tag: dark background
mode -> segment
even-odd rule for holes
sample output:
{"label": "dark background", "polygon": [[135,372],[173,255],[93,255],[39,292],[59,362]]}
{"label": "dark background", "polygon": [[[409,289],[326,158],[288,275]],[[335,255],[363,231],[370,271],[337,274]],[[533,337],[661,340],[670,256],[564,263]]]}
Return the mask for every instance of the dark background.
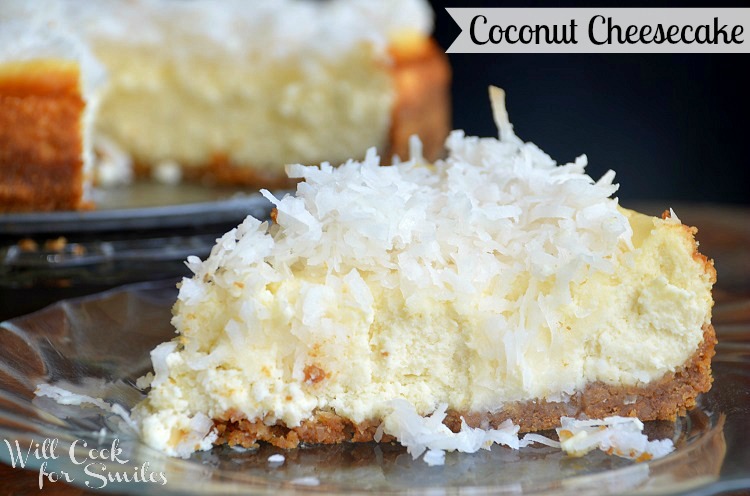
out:
{"label": "dark background", "polygon": [[[621,187],[616,195],[625,203],[636,200],[750,204],[750,183],[747,172],[750,137],[750,80],[747,76],[750,54],[595,54],[449,54],[453,72],[453,126],[473,135],[496,136],[486,89],[490,83],[505,89],[509,116],[519,137],[535,143],[561,164],[585,152],[589,159],[588,174],[597,179],[609,169],[615,170]],[[445,50],[458,35],[459,29],[444,7],[625,7],[649,5],[655,7],[701,7],[699,2],[663,2],[631,3],[615,2],[489,1],[431,0],[436,14],[435,38]],[[724,2],[710,7],[750,6]],[[745,43],[750,45],[750,33],[745,33]],[[732,20],[719,18],[725,24]]]}

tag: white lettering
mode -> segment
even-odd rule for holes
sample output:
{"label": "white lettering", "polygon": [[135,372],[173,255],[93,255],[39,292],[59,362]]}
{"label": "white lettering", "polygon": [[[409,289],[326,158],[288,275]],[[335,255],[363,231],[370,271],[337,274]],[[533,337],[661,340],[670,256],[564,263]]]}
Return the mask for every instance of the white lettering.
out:
{"label": "white lettering", "polygon": [[30,443],[25,458],[22,454],[18,440],[14,440],[17,455],[18,459],[14,455],[13,449],[10,443],[7,439],[4,439],[9,451],[11,462],[12,467],[15,468],[17,463],[20,465],[20,468],[25,468],[30,454],[32,449],[33,443],[34,442]]}
{"label": "white lettering", "polygon": [[75,455],[75,448],[78,442],[81,441],[83,447],[87,447],[87,442],[83,441],[77,439],[71,443],[71,445],[69,449],[69,457],[72,463],[76,465],[80,465],[84,464],[87,460],[88,459],[81,460],[83,461],[78,461]]}

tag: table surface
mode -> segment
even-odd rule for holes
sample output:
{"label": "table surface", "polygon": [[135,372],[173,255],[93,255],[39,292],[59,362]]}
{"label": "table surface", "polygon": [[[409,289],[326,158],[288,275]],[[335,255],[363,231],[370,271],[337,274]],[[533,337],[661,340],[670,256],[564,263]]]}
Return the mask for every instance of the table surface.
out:
{"label": "table surface", "polygon": [[[750,220],[750,207],[693,204],[671,205],[683,223],[699,227],[697,237],[702,252],[710,258],[714,259],[718,275],[718,279],[714,292],[714,297],[717,302],[724,302],[750,299]],[[0,463],[0,492],[4,494],[22,495],[39,493],[38,482],[38,472],[27,471],[11,467]],[[94,495],[102,492],[88,491],[59,482],[53,483],[46,482],[42,494],[65,496]],[[664,208],[654,203],[638,203],[635,207],[640,211],[657,215]],[[750,488],[746,491],[731,493],[735,495],[750,494]],[[59,297],[66,297],[64,291],[59,291]],[[80,288],[74,295],[81,294]]]}

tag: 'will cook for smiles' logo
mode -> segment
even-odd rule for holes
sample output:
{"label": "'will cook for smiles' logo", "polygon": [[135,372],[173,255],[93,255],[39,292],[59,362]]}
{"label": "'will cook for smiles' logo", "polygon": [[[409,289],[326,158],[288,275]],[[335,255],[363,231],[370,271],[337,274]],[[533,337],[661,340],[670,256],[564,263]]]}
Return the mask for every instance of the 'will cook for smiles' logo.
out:
{"label": "'will cook for smiles' logo", "polygon": [[122,458],[123,454],[119,444],[119,439],[114,439],[110,447],[89,448],[84,440],[74,440],[62,456],[58,450],[58,438],[46,438],[41,443],[31,440],[28,445],[6,439],[4,441],[9,452],[12,468],[26,468],[30,460],[42,461],[39,471],[39,489],[43,488],[45,481],[54,482],[59,481],[73,483],[79,475],[61,469],[51,470],[48,462],[66,455],[78,473],[82,472],[86,488],[101,489],[114,482],[156,483],[162,485],[167,483],[165,472],[153,472],[149,467],[149,462],[145,462],[139,467],[122,467],[129,463],[129,459]]}

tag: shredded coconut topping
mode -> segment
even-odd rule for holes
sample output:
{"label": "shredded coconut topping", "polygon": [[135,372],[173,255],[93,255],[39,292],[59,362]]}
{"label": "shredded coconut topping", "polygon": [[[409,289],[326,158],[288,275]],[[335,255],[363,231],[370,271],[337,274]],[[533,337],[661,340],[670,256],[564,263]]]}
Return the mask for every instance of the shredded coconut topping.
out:
{"label": "shredded coconut topping", "polygon": [[[219,261],[227,269],[244,269],[244,263],[259,263],[262,259],[279,269],[303,262],[309,267],[323,267],[332,273],[348,273],[356,263],[359,270],[372,271],[377,278],[390,286],[399,279],[409,287],[424,285],[446,288],[459,282],[474,295],[479,288],[477,284],[493,274],[509,275],[528,269],[539,276],[570,271],[584,263],[599,269],[609,269],[609,259],[620,238],[628,240],[630,229],[627,220],[616,209],[616,201],[605,201],[618,187],[612,184],[614,173],[608,173],[597,183],[584,173],[585,156],[560,167],[532,143],[519,143],[515,135],[508,141],[467,137],[460,131],[454,131],[447,142],[451,157],[430,167],[412,160],[392,167],[381,167],[374,149],[369,150],[364,162],[350,161],[336,169],[326,162],[320,168],[297,165],[288,167],[289,176],[306,180],[298,185],[297,194],[278,199],[266,190],[262,193],[278,207],[277,228],[270,231],[271,237],[256,245],[257,238],[267,238],[267,225],[251,218],[223,237],[206,263],[189,263],[196,272],[215,276]],[[487,247],[481,263],[472,262],[476,245]],[[472,276],[461,282],[456,278],[463,273]]]}
{"label": "shredded coconut topping", "polygon": [[[389,40],[406,32],[429,33],[433,26],[433,14],[428,2],[421,0],[330,0],[323,2],[304,0],[225,0],[220,3],[210,0],[136,0],[125,2],[117,0],[100,0],[81,10],[76,1],[61,0],[73,24],[83,30],[86,36],[98,40],[125,43],[132,45],[164,44],[161,48],[169,51],[177,58],[185,56],[182,40],[201,39],[205,55],[212,55],[218,46],[238,58],[249,57],[260,59],[283,57],[305,57],[298,54],[315,53],[324,57],[334,57],[347,52],[358,43],[367,42],[384,52]],[[191,43],[189,50],[200,50],[200,45]],[[132,30],[137,29],[140,36],[132,37]]]}
{"label": "shredded coconut topping", "polygon": [[[310,294],[302,308],[301,322],[314,325],[317,333],[336,332],[325,328],[330,319],[321,319],[319,302],[345,291],[355,292],[362,312],[371,312],[373,288],[400,290],[407,307],[416,311],[449,301],[459,316],[486,315],[488,334],[491,327],[510,329],[501,345],[507,349],[507,370],[524,369],[527,350],[545,329],[556,329],[557,309],[571,300],[569,283],[580,281],[594,271],[611,272],[615,255],[630,243],[632,232],[628,221],[609,197],[617,190],[611,171],[596,182],[584,173],[586,158],[560,166],[533,144],[523,142],[514,135],[504,114],[499,117],[501,140],[466,137],[462,131],[454,131],[446,142],[451,155],[431,166],[415,159],[390,167],[381,167],[374,149],[369,150],[363,162],[349,161],[336,169],[326,162],[319,167],[296,165],[288,167],[289,177],[305,179],[298,185],[296,194],[278,198],[264,189],[263,193],[277,208],[276,225],[249,218],[219,239],[208,259],[202,262],[193,256],[187,264],[197,277],[183,280],[179,298],[188,307],[202,300],[209,284],[229,290],[240,280],[245,288],[262,288],[288,278],[304,268],[306,274],[319,274],[326,287]],[[250,326],[264,318],[263,308],[248,302],[242,319]]]}

